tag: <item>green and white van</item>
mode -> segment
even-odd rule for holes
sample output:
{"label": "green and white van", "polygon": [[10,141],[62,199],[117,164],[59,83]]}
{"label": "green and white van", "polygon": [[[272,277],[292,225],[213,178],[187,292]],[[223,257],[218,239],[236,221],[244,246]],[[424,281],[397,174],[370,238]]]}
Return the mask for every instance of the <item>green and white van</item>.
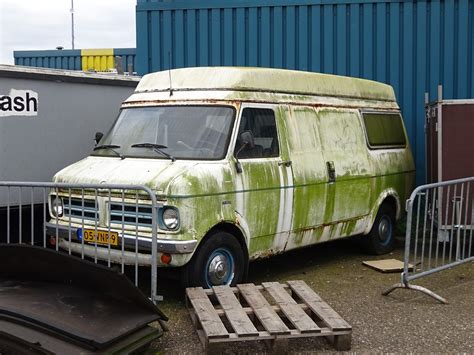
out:
{"label": "green and white van", "polygon": [[[97,149],[88,157],[62,170],[54,176],[54,182],[94,184],[98,183],[145,185],[152,190],[163,207],[158,220],[158,267],[181,267],[185,284],[205,286],[239,283],[245,278],[250,260],[340,238],[361,235],[368,250],[379,255],[391,251],[394,245],[394,226],[414,185],[414,163],[399,107],[391,86],[369,80],[297,71],[260,68],[210,67],[179,69],[149,74],[143,77],[134,94],[123,103],[121,113],[108,133],[97,144],[116,149]],[[151,250],[151,234],[143,228],[140,235],[141,251],[146,246]],[[60,228],[66,228],[68,215],[59,217]],[[62,240],[61,247],[76,243]],[[120,235],[121,229],[111,227]],[[47,232],[54,235],[54,227]],[[101,228],[111,228],[105,223]]]}

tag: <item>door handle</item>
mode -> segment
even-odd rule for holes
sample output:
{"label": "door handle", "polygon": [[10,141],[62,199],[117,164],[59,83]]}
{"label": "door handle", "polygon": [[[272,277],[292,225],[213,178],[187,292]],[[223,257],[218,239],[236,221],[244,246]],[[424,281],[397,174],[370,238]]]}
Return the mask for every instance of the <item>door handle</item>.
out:
{"label": "door handle", "polygon": [[291,167],[292,165],[292,161],[290,160],[286,161],[279,161],[278,164],[280,166]]}
{"label": "door handle", "polygon": [[327,161],[326,164],[328,173],[329,183],[331,183],[335,182],[336,178],[335,168],[334,161]]}

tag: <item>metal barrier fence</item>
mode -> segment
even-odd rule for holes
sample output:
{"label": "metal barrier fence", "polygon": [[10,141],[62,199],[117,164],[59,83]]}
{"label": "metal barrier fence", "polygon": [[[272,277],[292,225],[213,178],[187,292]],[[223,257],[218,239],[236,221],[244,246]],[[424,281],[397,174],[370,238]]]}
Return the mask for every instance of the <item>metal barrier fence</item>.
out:
{"label": "metal barrier fence", "polygon": [[0,242],[10,244],[14,243],[34,245],[52,249],[115,268],[132,279],[137,287],[139,286],[139,274],[140,266],[149,266],[151,270],[150,288],[151,300],[155,302],[162,299],[157,294],[157,255],[158,211],[161,206],[157,201],[155,195],[148,187],[128,185],[45,183],[21,182],[0,182],[0,201],[1,205]]}
{"label": "metal barrier fence", "polygon": [[404,263],[404,269],[401,275],[401,283],[392,286],[382,293],[387,295],[397,288],[405,288],[417,290],[427,294],[443,303],[448,303],[447,300],[424,287],[410,284],[413,280],[474,260],[473,247],[474,212],[473,208],[474,186],[474,177],[461,179],[419,186],[413,192],[407,202],[407,218]]}

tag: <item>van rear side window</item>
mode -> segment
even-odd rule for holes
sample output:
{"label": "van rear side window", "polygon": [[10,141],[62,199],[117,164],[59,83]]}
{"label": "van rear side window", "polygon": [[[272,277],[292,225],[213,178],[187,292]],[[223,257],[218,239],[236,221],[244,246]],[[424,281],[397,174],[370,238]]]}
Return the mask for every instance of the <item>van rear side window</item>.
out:
{"label": "van rear side window", "polygon": [[369,147],[373,149],[388,148],[402,148],[406,146],[406,139],[403,127],[402,119],[400,113],[372,113],[364,112],[363,115],[364,123]]}

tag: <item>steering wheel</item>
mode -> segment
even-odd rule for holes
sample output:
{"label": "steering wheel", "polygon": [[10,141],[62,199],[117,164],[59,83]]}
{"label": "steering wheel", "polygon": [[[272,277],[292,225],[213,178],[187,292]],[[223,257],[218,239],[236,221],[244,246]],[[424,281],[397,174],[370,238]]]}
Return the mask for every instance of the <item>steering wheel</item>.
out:
{"label": "steering wheel", "polygon": [[196,142],[195,149],[205,149],[209,150],[214,151],[215,147],[215,145],[210,142],[202,140],[199,140]]}
{"label": "steering wheel", "polygon": [[204,147],[200,148],[197,148],[196,150],[199,154],[200,157],[205,157],[210,158],[208,157],[213,157],[215,153],[214,151],[208,148]]}
{"label": "steering wheel", "polygon": [[187,144],[182,141],[177,141],[176,143],[183,146],[184,147],[189,150],[193,150],[193,148]]}

